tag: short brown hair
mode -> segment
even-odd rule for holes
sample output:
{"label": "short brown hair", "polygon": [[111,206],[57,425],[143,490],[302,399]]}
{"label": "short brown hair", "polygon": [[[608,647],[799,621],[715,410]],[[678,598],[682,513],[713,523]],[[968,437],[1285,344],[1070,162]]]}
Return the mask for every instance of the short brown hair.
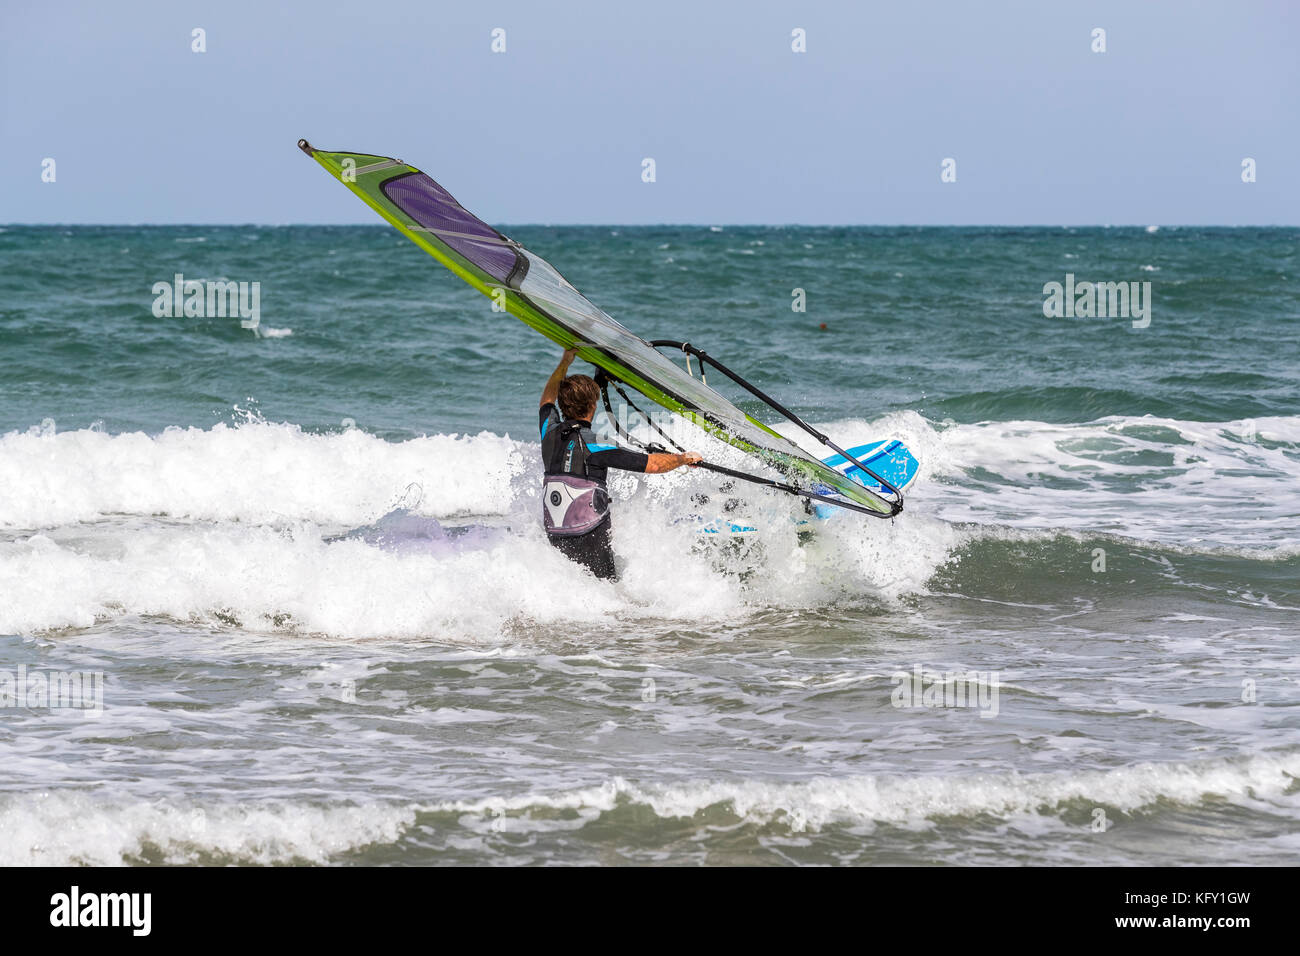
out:
{"label": "short brown hair", "polygon": [[594,408],[601,392],[594,379],[587,375],[576,374],[569,376],[562,381],[558,390],[558,404],[565,419],[585,419],[589,410]]}

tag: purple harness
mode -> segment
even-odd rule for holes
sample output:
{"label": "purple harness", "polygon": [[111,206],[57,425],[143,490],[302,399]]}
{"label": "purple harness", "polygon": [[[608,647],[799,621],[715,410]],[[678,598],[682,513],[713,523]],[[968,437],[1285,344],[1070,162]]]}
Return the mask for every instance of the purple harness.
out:
{"label": "purple harness", "polygon": [[548,534],[559,536],[572,536],[584,534],[596,528],[608,515],[608,497],[603,488],[595,481],[567,474],[545,476],[543,484],[544,525]]}
{"label": "purple harness", "polygon": [[582,426],[580,422],[563,422],[557,428],[558,442],[543,481],[543,514],[545,530],[551,536],[578,536],[594,530],[609,514],[609,496],[602,484],[587,477],[587,448]]}

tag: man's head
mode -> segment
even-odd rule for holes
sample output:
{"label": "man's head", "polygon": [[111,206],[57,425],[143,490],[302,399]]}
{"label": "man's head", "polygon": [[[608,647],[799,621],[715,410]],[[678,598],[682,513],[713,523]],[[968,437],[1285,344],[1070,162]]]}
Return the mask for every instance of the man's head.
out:
{"label": "man's head", "polygon": [[562,414],[567,419],[590,421],[595,412],[600,391],[594,379],[586,375],[576,374],[569,376],[562,381],[558,390],[558,403]]}

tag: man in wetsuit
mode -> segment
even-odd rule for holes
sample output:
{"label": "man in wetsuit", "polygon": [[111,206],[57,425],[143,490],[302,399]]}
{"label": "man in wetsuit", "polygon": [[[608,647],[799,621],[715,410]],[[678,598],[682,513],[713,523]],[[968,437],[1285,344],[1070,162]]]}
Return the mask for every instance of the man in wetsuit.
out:
{"label": "man in wetsuit", "polygon": [[543,502],[544,522],[550,542],[569,558],[587,567],[599,578],[617,578],[611,543],[611,522],[606,477],[609,468],[656,474],[701,461],[697,454],[640,453],[599,441],[590,427],[601,391],[592,377],[581,375],[565,376],[577,352],[569,348],[547,382],[540,401],[540,423],[544,469]]}

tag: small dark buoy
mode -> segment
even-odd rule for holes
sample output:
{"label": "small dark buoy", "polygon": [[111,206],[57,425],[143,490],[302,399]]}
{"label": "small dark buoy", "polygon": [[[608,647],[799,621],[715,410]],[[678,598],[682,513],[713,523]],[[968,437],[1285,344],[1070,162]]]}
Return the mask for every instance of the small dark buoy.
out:
{"label": "small dark buoy", "polygon": [[828,325],[824,322],[819,324],[819,329],[824,331],[828,330]]}

